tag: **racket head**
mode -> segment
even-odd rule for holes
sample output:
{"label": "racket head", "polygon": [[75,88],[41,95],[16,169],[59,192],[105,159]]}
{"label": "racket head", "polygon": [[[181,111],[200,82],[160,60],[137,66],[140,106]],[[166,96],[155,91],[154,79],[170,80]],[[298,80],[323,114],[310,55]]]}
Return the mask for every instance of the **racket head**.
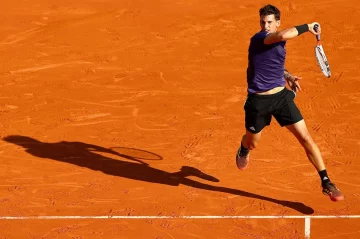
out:
{"label": "racket head", "polygon": [[317,62],[320,68],[323,73],[327,78],[331,77],[331,74],[330,67],[327,60],[325,53],[322,46],[321,45],[317,45],[315,48],[315,54]]}
{"label": "racket head", "polygon": [[159,155],[148,151],[134,148],[120,147],[110,147],[109,149],[115,152],[120,155],[122,155],[126,157],[129,157],[140,160],[160,160],[164,159]]}

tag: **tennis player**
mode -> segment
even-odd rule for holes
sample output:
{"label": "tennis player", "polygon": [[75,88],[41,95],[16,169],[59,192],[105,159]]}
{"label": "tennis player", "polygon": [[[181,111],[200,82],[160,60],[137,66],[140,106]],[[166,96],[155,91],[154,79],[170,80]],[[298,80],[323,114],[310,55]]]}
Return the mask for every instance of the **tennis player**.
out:
{"label": "tennis player", "polygon": [[[321,180],[322,190],[324,194],[329,196],[332,201],[344,200],[344,196],[335,185],[331,181],[328,175],[319,149],[309,133],[304,120],[294,101],[297,92],[301,90],[299,82],[301,78],[290,74],[284,67],[286,52],[285,47],[286,41],[295,38],[300,35],[309,32],[316,35],[321,33],[321,28],[319,23],[315,22],[292,27],[281,31],[277,31],[280,24],[280,12],[277,7],[270,5],[266,5],[259,10],[261,31],[257,33],[251,38],[248,53],[247,84],[248,82],[248,96],[244,105],[246,134],[242,138],[241,144],[236,156],[236,164],[239,169],[245,169],[249,162],[249,153],[256,148],[261,136],[262,131],[265,126],[269,125],[273,116],[282,127],[285,126],[298,140],[303,147],[308,158],[318,172]],[[319,25],[319,29],[315,32],[314,27],[315,23]],[[289,86],[290,90],[286,88],[286,81]]]}

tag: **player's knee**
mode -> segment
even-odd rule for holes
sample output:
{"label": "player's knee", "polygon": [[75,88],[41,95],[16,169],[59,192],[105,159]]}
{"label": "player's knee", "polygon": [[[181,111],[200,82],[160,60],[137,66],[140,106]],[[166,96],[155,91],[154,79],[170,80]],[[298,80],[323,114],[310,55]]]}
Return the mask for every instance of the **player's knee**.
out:
{"label": "player's knee", "polygon": [[311,136],[309,135],[311,134],[307,134],[303,135],[300,139],[300,143],[303,145],[307,144],[308,145],[314,144],[314,142]]}

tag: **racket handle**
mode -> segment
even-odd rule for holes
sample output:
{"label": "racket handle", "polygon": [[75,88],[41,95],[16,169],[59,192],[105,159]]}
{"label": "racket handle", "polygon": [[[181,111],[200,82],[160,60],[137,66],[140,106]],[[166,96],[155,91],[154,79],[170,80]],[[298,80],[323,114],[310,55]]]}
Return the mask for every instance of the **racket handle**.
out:
{"label": "racket handle", "polygon": [[[319,25],[317,24],[315,24],[314,27],[314,31],[317,32],[318,30]],[[317,42],[318,41],[320,41],[320,34],[316,35]]]}

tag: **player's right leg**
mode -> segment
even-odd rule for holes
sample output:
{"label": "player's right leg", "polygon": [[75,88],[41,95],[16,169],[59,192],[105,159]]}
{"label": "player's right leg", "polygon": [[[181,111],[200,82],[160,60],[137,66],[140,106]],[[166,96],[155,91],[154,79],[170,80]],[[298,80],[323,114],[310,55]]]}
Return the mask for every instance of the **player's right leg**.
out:
{"label": "player's right leg", "polygon": [[260,95],[252,94],[254,95],[249,95],[244,105],[245,115],[245,122],[246,134],[242,137],[241,144],[237,152],[236,157],[236,164],[238,168],[242,170],[246,168],[249,162],[249,155],[250,151],[256,148],[260,140],[261,136],[261,132],[264,127],[270,124],[271,120],[271,105],[273,96],[269,95]]}
{"label": "player's right leg", "polygon": [[250,150],[251,150],[255,149],[260,140],[261,136],[261,131],[258,133],[254,134],[250,132],[247,130],[245,135],[243,135],[241,142],[241,144],[237,152],[236,157],[236,164],[239,169],[244,170],[247,166],[249,162],[249,160]]}

